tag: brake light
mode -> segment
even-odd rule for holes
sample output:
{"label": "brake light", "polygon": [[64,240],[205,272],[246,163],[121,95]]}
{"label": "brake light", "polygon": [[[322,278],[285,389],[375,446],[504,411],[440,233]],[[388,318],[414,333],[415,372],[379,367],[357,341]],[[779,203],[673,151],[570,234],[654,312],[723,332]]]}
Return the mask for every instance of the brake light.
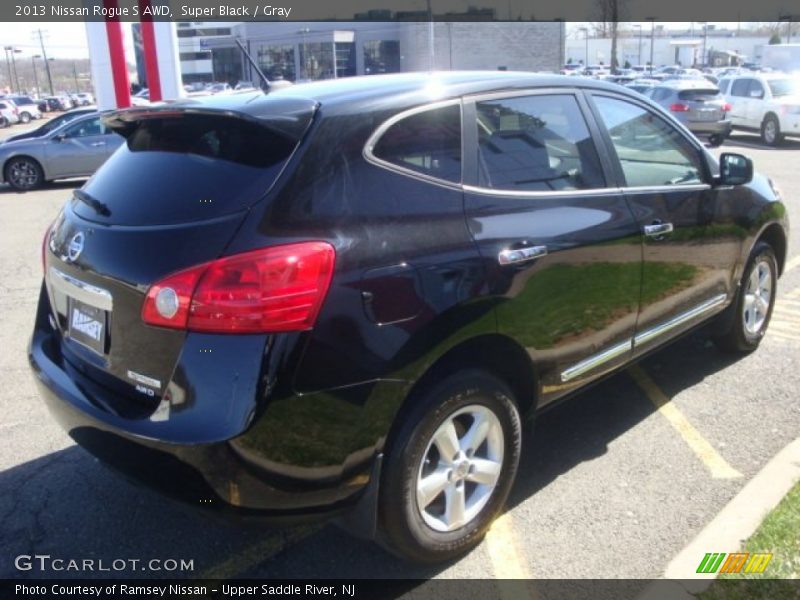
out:
{"label": "brake light", "polygon": [[670,111],[675,112],[687,112],[691,109],[687,105],[680,103],[673,103],[669,108]]}
{"label": "brake light", "polygon": [[732,110],[732,106],[731,104],[726,102],[726,103],[723,104],[722,109],[723,112],[729,112]]}
{"label": "brake light", "polygon": [[175,273],[152,285],[148,291],[142,309],[142,318],[145,323],[157,326],[194,331],[225,333],[256,333],[300,331],[312,328],[328,291],[335,261],[335,249],[327,242],[305,242],[252,251],[212,261]]}

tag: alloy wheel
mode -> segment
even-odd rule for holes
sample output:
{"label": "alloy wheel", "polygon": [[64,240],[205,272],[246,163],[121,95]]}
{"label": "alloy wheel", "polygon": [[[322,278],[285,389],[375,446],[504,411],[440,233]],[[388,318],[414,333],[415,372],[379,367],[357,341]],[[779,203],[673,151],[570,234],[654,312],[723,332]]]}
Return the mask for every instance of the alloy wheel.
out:
{"label": "alloy wheel", "polygon": [[742,316],[745,329],[749,335],[758,335],[764,327],[769,310],[772,292],[772,273],[768,261],[762,260],[755,264],[748,279],[743,304]]}
{"label": "alloy wheel", "polygon": [[35,164],[28,160],[18,160],[11,163],[8,169],[7,176],[9,181],[15,188],[22,189],[29,189],[35,187],[39,182],[40,175],[38,169]]}
{"label": "alloy wheel", "polygon": [[416,490],[417,507],[424,522],[435,531],[448,532],[461,528],[476,518],[489,500],[499,481],[504,459],[504,433],[498,417],[486,406],[475,404],[461,408],[451,415],[441,424],[430,439],[418,470]]}

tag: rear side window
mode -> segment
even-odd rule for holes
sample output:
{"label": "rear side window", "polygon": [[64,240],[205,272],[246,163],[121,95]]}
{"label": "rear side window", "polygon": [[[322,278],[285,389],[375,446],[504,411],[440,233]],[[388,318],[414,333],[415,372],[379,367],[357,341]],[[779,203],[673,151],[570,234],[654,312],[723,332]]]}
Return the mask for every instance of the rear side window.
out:
{"label": "rear side window", "polygon": [[569,190],[599,188],[605,185],[597,153],[584,119],[574,96],[565,94],[517,97],[477,102],[478,158],[478,183],[482,187],[506,190],[529,191]]}
{"label": "rear side window", "polygon": [[728,94],[731,82],[731,80],[729,79],[721,79],[719,82],[719,88],[721,93],[724,94]]}
{"label": "rear side window", "polygon": [[129,130],[120,129],[127,137],[126,141],[86,184],[84,191],[107,207],[107,215],[102,215],[84,203],[73,203],[74,211],[89,220],[125,225],[160,225],[211,219],[247,208],[259,200],[272,185],[298,141],[254,122],[234,117],[197,114],[167,115],[142,119]]}
{"label": "rear side window", "polygon": [[372,154],[377,158],[397,166],[425,175],[452,182],[461,182],[461,113],[459,105],[450,105],[412,114],[391,125],[382,135],[372,149]]}
{"label": "rear side window", "polygon": [[746,78],[741,78],[734,81],[731,90],[731,95],[734,96],[744,97],[748,96],[748,92],[750,81],[750,79]]}
{"label": "rear side window", "polygon": [[654,101],[661,101],[671,95],[672,90],[668,88],[655,88],[650,96]]}

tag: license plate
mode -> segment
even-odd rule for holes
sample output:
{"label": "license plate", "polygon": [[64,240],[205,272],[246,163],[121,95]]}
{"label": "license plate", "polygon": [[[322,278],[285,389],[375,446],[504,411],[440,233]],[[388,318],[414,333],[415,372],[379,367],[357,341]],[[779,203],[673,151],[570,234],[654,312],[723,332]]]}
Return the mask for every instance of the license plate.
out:
{"label": "license plate", "polygon": [[68,323],[68,333],[70,338],[101,355],[105,354],[108,317],[107,312],[101,309],[70,298],[68,305],[69,314]]}

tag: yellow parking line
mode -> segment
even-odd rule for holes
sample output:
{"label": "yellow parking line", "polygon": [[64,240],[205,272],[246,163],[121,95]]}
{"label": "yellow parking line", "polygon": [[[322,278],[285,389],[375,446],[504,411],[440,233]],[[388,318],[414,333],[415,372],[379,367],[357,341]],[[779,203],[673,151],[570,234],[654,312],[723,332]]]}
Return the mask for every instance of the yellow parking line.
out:
{"label": "yellow parking line", "polygon": [[264,539],[249,546],[222,562],[209,568],[198,576],[196,580],[215,579],[220,579],[224,580],[233,578],[248,571],[254,567],[276,555],[287,547],[296,543],[318,531],[322,526],[305,526],[283,531],[273,532]]}
{"label": "yellow parking line", "polygon": [[508,513],[504,513],[494,521],[485,538],[490,559],[492,563],[496,579],[532,579],[531,575],[521,558],[524,556],[519,550],[517,541],[513,531],[512,516]]}
{"label": "yellow parking line", "polygon": [[[503,580],[497,582],[499,597],[505,600],[513,600],[521,598],[536,598],[537,596],[532,586],[532,576],[524,561],[524,554],[521,550],[515,535],[512,517],[509,513],[504,513],[494,521],[486,535],[485,542],[496,580]],[[506,581],[508,580],[523,580],[521,581]]]}
{"label": "yellow parking line", "polygon": [[636,383],[645,393],[661,415],[666,419],[681,436],[686,443],[710,471],[713,478],[722,479],[739,478],[743,475],[728,464],[724,459],[702,435],[697,431],[680,411],[661,390],[651,378],[638,366],[633,366],[628,371]]}

